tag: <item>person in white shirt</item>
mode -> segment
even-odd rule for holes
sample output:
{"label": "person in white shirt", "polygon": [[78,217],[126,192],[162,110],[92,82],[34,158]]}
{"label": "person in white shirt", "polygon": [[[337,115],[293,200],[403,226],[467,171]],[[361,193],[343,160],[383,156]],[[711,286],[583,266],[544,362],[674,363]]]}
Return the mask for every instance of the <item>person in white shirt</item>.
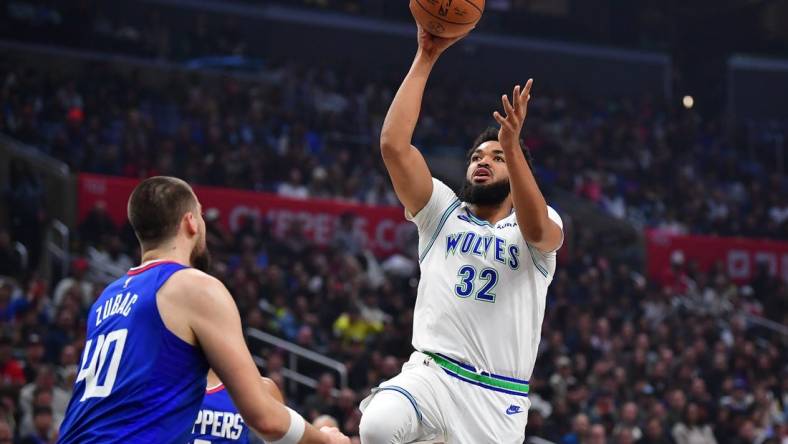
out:
{"label": "person in white shirt", "polygon": [[419,259],[421,274],[414,313],[413,344],[415,351],[398,376],[382,383],[362,404],[360,432],[362,444],[401,443],[435,439],[448,443],[522,443],[530,405],[528,391],[540,339],[547,289],[555,273],[556,252],[563,242],[562,222],[557,212],[547,205],[534,177],[528,153],[520,139],[533,82],[515,86],[511,97],[502,96],[503,113],[492,114],[500,126],[483,131],[466,155],[465,183],[459,196],[441,181],[433,178],[422,154],[411,142],[428,76],[440,54],[459,39],[436,38],[419,28],[419,51],[389,110],[381,132],[381,153],[398,197],[405,207],[407,218],[417,225],[419,237]]}

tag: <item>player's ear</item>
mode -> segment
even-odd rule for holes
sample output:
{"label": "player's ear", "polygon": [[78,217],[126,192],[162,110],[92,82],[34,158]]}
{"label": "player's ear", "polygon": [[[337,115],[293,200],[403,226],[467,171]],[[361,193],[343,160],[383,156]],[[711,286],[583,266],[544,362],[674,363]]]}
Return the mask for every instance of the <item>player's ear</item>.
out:
{"label": "player's ear", "polygon": [[186,228],[189,235],[196,235],[199,231],[199,224],[197,219],[192,211],[190,211],[185,213],[183,222]]}

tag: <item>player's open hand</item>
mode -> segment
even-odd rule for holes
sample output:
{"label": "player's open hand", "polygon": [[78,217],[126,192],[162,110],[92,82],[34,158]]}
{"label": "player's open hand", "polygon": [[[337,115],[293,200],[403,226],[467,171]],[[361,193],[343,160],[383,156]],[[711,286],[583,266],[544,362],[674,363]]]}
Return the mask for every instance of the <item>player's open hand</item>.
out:
{"label": "player's open hand", "polygon": [[422,26],[417,23],[419,51],[431,59],[435,60],[449,47],[467,35],[467,34],[452,38],[445,38],[436,36],[424,30]]}
{"label": "player's open hand", "polygon": [[493,116],[500,125],[498,137],[501,144],[504,148],[517,148],[519,144],[519,139],[527,112],[527,108],[530,97],[530,93],[533,82],[533,79],[529,79],[523,88],[517,84],[514,88],[511,102],[506,94],[501,97],[505,116],[503,116],[497,111],[493,112]]}
{"label": "player's open hand", "polygon": [[320,428],[320,431],[324,433],[329,436],[330,442],[332,444],[350,444],[350,439],[346,436],[341,433],[336,427],[331,427],[325,426]]}

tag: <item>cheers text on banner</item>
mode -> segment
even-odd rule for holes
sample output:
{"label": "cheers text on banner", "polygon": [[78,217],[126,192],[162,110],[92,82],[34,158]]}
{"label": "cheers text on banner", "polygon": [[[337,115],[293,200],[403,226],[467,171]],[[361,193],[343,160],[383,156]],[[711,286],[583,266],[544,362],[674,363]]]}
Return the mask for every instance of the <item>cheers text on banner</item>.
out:
{"label": "cheers text on banner", "polygon": [[[221,224],[235,231],[247,218],[268,220],[273,236],[284,237],[291,233],[294,225],[298,225],[299,233],[321,246],[330,245],[341,214],[351,213],[356,216],[354,228],[364,234],[368,246],[374,253],[384,255],[400,251],[415,231],[415,227],[405,220],[402,208],[389,206],[368,206],[328,200],[314,199],[301,200],[281,197],[275,194],[213,187],[197,186],[193,188],[205,210],[212,208],[219,210]],[[105,205],[110,217],[120,227],[127,222],[127,200],[138,180],[89,174],[80,174],[78,182],[78,217],[81,222],[99,201]]]}

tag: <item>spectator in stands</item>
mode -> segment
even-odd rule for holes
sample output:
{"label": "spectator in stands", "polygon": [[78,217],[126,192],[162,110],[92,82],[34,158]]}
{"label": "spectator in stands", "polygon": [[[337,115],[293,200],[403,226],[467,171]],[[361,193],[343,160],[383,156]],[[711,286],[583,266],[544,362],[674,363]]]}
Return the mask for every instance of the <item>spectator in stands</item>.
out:
{"label": "spectator in stands", "polygon": [[284,197],[299,199],[305,199],[310,196],[308,189],[303,183],[302,174],[300,170],[296,168],[290,170],[288,181],[280,183],[277,189],[278,194]]}
{"label": "spectator in stands", "polygon": [[75,292],[74,295],[80,303],[83,309],[89,308],[96,296],[96,288],[93,283],[85,278],[89,268],[88,260],[78,257],[71,260],[71,274],[63,278],[55,287],[53,302],[55,308],[59,308],[63,302],[67,292]]}
{"label": "spectator in stands", "polygon": [[117,227],[111,218],[108,212],[104,201],[98,201],[93,207],[79,226],[79,231],[81,239],[88,244],[98,244],[106,236],[112,235],[117,233]]}
{"label": "spectator in stands", "polygon": [[[70,397],[71,391],[65,389],[57,383],[56,376],[53,367],[49,365],[46,365],[41,367],[35,380],[21,388],[19,395],[19,400],[20,410],[22,414],[22,423],[21,427],[30,426],[33,422],[34,411],[37,406],[49,408],[56,426],[58,427],[64,416]],[[32,431],[28,429],[25,431]]]}
{"label": "spectator in stands", "polygon": [[333,328],[334,334],[347,343],[351,341],[356,341],[363,342],[369,339],[372,334],[380,333],[383,329],[383,324],[376,322],[372,322],[362,317],[359,309],[355,304],[351,303],[347,310],[335,320]]}
{"label": "spectator in stands", "polygon": [[347,212],[340,215],[334,235],[333,245],[337,250],[354,257],[360,256],[365,246],[365,241],[363,232],[357,229],[355,224],[356,218],[353,213]]}
{"label": "spectator in stands", "polygon": [[717,442],[710,426],[703,421],[701,409],[697,404],[690,402],[685,408],[684,415],[680,422],[676,423],[672,430],[672,436],[676,444],[716,444]]}
{"label": "spectator in stands", "polygon": [[358,400],[355,392],[349,388],[345,388],[340,391],[336,404],[336,408],[334,410],[335,416],[338,423],[343,425],[342,429],[349,429],[346,425],[349,421],[353,421],[357,410],[358,410]]}
{"label": "spectator in stands", "polygon": [[625,428],[619,428],[614,434],[614,444],[634,444],[636,441],[632,435],[631,429]]}
{"label": "spectator in stands", "polygon": [[12,340],[7,337],[0,337],[0,387],[5,390],[18,390],[25,382],[25,377],[22,363],[12,356]]}
{"label": "spectator in stands", "polygon": [[572,420],[571,432],[563,436],[561,440],[561,444],[581,444],[586,442],[589,436],[590,430],[590,424],[588,416],[582,413],[575,416]]}
{"label": "spectator in stands", "polygon": [[62,413],[56,414],[53,410],[53,392],[51,388],[37,387],[33,393],[32,410],[23,413],[19,429],[22,436],[35,435],[37,427],[35,423],[35,412],[43,408],[49,409],[52,419],[54,429],[58,429],[63,419]]}
{"label": "spectator in stands", "polygon": [[329,373],[325,373],[320,376],[315,392],[307,397],[304,403],[304,409],[307,413],[307,417],[310,421],[314,421],[319,415],[326,413],[334,415],[336,403],[331,391],[335,388],[335,380],[333,375]]}
{"label": "spectator in stands", "polygon": [[124,251],[124,246],[119,236],[115,234],[103,237],[101,244],[97,247],[90,246],[87,250],[87,254],[89,265],[88,277],[90,281],[95,282],[101,286],[105,286],[127,272],[133,265],[131,258]]}
{"label": "spectator in stands", "polygon": [[26,381],[34,381],[36,378],[40,367],[44,364],[45,348],[40,335],[36,333],[32,333],[27,337],[24,364],[24,373]]}
{"label": "spectator in stands", "polygon": [[620,432],[625,432],[624,439],[628,438],[637,441],[643,436],[642,432],[639,426],[638,407],[636,403],[632,402],[627,402],[621,407],[620,411],[619,420],[614,431],[614,435],[618,436]]}
{"label": "spectator in stands", "polygon": [[733,387],[732,394],[722,397],[720,401],[720,406],[729,409],[734,414],[746,415],[752,407],[753,399],[752,395],[748,393],[748,384],[743,378],[736,378],[732,384]]}
{"label": "spectator in stands", "polygon": [[[18,288],[8,279],[0,278],[0,319],[4,322],[10,322],[17,314],[19,304],[15,293],[18,293]],[[2,337],[0,337],[0,344],[2,341]]]}
{"label": "spectator in stands", "polygon": [[37,407],[33,413],[33,422],[34,428],[29,434],[23,435],[22,444],[54,444],[57,434],[57,429],[54,423],[52,409],[48,407]]}
{"label": "spectator in stands", "polygon": [[589,433],[588,444],[606,444],[606,432],[604,426],[600,424],[594,424],[591,428]]}
{"label": "spectator in stands", "polygon": [[646,422],[643,438],[637,441],[637,444],[673,444],[671,440],[665,433],[661,418],[655,417],[651,417]]}
{"label": "spectator in stands", "polygon": [[56,370],[57,380],[61,381],[61,387],[63,387],[67,390],[71,388],[78,374],[79,368],[79,356],[76,348],[72,343],[63,347]]}

